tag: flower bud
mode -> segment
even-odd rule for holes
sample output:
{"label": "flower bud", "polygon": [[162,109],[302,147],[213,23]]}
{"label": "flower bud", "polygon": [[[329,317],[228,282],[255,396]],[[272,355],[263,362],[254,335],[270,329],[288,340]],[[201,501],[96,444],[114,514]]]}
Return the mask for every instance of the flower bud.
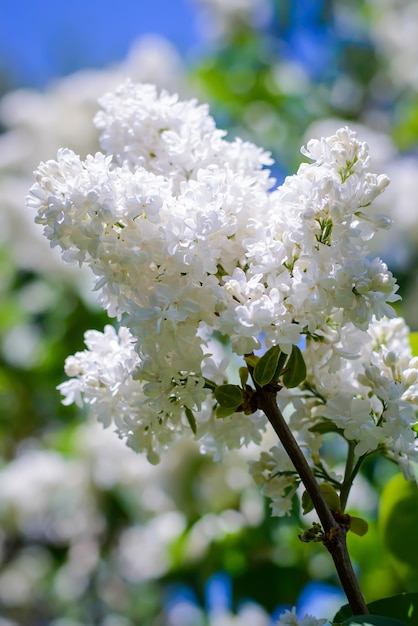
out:
{"label": "flower bud", "polygon": [[404,370],[404,383],[406,387],[409,387],[413,385],[417,382],[418,378],[418,371],[415,369],[411,369]]}

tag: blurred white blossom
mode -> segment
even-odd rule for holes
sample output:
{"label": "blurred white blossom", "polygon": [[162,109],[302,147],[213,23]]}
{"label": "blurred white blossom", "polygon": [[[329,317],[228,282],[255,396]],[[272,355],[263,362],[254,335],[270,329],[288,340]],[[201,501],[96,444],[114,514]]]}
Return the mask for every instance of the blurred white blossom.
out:
{"label": "blurred white blossom", "polygon": [[295,607],[293,607],[291,611],[287,610],[281,614],[279,620],[276,624],[285,624],[289,626],[321,626],[328,621],[325,619],[318,619],[312,616],[307,615],[302,619],[299,620],[297,616]]}
{"label": "blurred white blossom", "polygon": [[97,100],[102,93],[117,86],[127,75],[139,80],[149,80],[171,89],[182,90],[184,81],[182,63],[177,52],[167,40],[157,36],[145,36],[136,42],[125,60],[118,65],[96,70],[83,70],[60,79],[53,83],[43,92],[30,89],[20,89],[7,93],[0,102],[0,119],[6,130],[0,137],[0,202],[2,221],[0,244],[7,246],[17,266],[34,270],[63,273],[71,280],[79,284],[84,297],[88,299],[91,292],[91,283],[85,273],[62,265],[57,254],[46,245],[39,229],[25,210],[25,194],[34,169],[41,159],[47,158],[64,144],[83,156],[96,151],[98,147],[98,133],[91,121],[97,109]]}
{"label": "blurred white blossom", "polygon": [[369,8],[371,14],[370,25],[370,32],[376,43],[380,54],[385,59],[390,79],[395,86],[399,88],[409,87],[416,91],[418,87],[418,72],[415,60],[418,54],[418,6],[415,0],[367,0],[366,4]]}
{"label": "blurred white blossom", "polygon": [[[262,503],[247,471],[245,454],[237,453],[230,455],[224,464],[209,464],[199,481],[199,506],[206,510],[218,509],[219,513],[204,514],[190,525],[185,513],[179,511],[179,499],[183,498],[184,473],[199,453],[197,447],[188,441],[167,453],[157,467],[152,466],[112,433],[96,423],[88,423],[75,427],[65,453],[42,448],[33,441],[24,442],[16,458],[0,469],[0,521],[3,531],[0,535],[0,600],[5,607],[30,605],[43,591],[47,580],[51,596],[70,604],[83,597],[99,572],[104,578],[102,592],[107,603],[122,613],[132,585],[144,584],[166,574],[172,566],[172,546],[183,536],[184,562],[193,563],[204,557],[213,543],[264,520]],[[129,504],[125,512],[124,523],[112,541],[112,548],[109,556],[103,557],[103,542],[109,541],[115,531],[104,504],[107,494]],[[9,536],[19,538],[12,559],[8,554]],[[66,556],[58,566],[54,559],[55,549],[63,550]],[[228,508],[232,503],[238,510]]]}

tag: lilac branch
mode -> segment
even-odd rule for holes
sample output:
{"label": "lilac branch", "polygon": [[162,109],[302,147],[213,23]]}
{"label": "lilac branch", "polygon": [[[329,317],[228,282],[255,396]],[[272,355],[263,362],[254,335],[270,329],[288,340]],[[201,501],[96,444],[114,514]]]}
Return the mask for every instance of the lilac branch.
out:
{"label": "lilac branch", "polygon": [[324,530],[325,536],[324,544],[332,556],[334,564],[351,609],[354,615],[368,614],[368,609],[361,591],[347,550],[346,535],[348,529],[345,515],[338,519],[329,508],[307,461],[284,418],[277,404],[276,398],[277,390],[271,389],[267,386],[262,388],[257,386],[257,405],[265,414],[279,438],[297,471],[311,499]]}

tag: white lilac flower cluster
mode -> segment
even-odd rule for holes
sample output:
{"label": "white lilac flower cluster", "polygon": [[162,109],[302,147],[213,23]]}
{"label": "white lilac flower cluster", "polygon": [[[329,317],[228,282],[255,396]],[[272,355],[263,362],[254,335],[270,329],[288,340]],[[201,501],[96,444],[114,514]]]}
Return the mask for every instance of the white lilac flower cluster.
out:
{"label": "white lilac flower cluster", "polygon": [[[216,357],[215,336],[229,336],[233,359],[264,347],[278,345],[285,354],[306,335],[309,391],[306,406],[296,391],[294,424],[309,441],[320,438],[308,429],[311,396],[324,399],[321,418],[348,425],[346,436],[358,443],[358,455],[379,445],[382,437],[393,439],[392,451],[401,459],[415,444],[405,434],[412,421],[412,410],[405,404],[408,384],[401,378],[405,367],[413,372],[415,363],[405,365],[405,358],[378,341],[373,349],[369,325],[387,324],[386,317],[394,315],[390,303],[397,300],[395,280],[381,259],[370,259],[368,243],[377,229],[387,225],[385,219],[368,216],[367,207],[389,182],[386,176],[372,174],[367,145],[345,126],[330,137],[309,142],[303,152],[309,159],[275,191],[267,166],[271,164],[270,156],[254,145],[240,140],[226,141],[224,132],[217,129],[207,107],[129,81],[103,98],[96,119],[104,151],[83,161],[68,148],[59,151],[56,159],[40,164],[28,201],[52,246],[60,246],[65,261],[89,265],[95,275],[99,303],[123,324],[118,333],[110,326],[102,333],[90,330],[86,335],[87,350],[67,359],[66,372],[72,378],[60,386],[67,402],[86,402],[104,425],[112,423],[129,444],[155,461],[173,441],[193,432],[204,450],[220,458],[225,450],[260,441],[266,420],[258,411],[249,416],[241,412],[220,420],[214,413],[215,400],[208,378],[218,384],[226,381],[228,363]],[[368,429],[361,394],[370,393],[373,412],[384,415]],[[384,359],[386,364],[380,379],[372,374]],[[395,429],[402,422],[405,433],[396,437]],[[389,366],[390,359],[400,359],[399,368]]]}
{"label": "white lilac flower cluster", "polygon": [[[326,433],[339,433],[350,443],[357,458],[377,451],[396,462],[407,479],[417,480],[413,464],[418,462],[418,448],[415,429],[418,398],[418,357],[412,356],[409,340],[409,330],[402,318],[384,319],[379,321],[373,320],[366,332],[349,324],[343,328],[340,343],[333,343],[335,330],[330,329],[328,334],[308,339],[303,352],[308,372],[306,380],[298,391],[283,389],[278,395],[279,403],[300,443],[305,449],[313,467],[325,469],[333,477],[333,468],[327,468],[326,459],[319,453]],[[271,499],[272,514],[280,516],[291,513],[292,499],[300,483],[282,446],[277,444],[268,451],[262,452],[258,461],[250,462],[251,473],[264,494]]]}

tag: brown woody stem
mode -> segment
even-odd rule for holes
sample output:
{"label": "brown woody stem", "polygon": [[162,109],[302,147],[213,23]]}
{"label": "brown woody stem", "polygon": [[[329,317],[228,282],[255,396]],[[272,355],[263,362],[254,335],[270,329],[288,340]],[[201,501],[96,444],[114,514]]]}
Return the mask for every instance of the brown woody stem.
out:
{"label": "brown woody stem", "polygon": [[341,515],[338,519],[333,515],[326,502],[310,467],[304,455],[294,437],[276,402],[277,389],[267,386],[262,388],[257,385],[257,405],[265,414],[279,438],[301,479],[303,484],[311,499],[323,528],[326,538],[323,542],[331,555],[342,586],[347,597],[353,615],[361,615],[369,613],[358,583],[347,549],[346,539],[347,527],[346,516]]}

